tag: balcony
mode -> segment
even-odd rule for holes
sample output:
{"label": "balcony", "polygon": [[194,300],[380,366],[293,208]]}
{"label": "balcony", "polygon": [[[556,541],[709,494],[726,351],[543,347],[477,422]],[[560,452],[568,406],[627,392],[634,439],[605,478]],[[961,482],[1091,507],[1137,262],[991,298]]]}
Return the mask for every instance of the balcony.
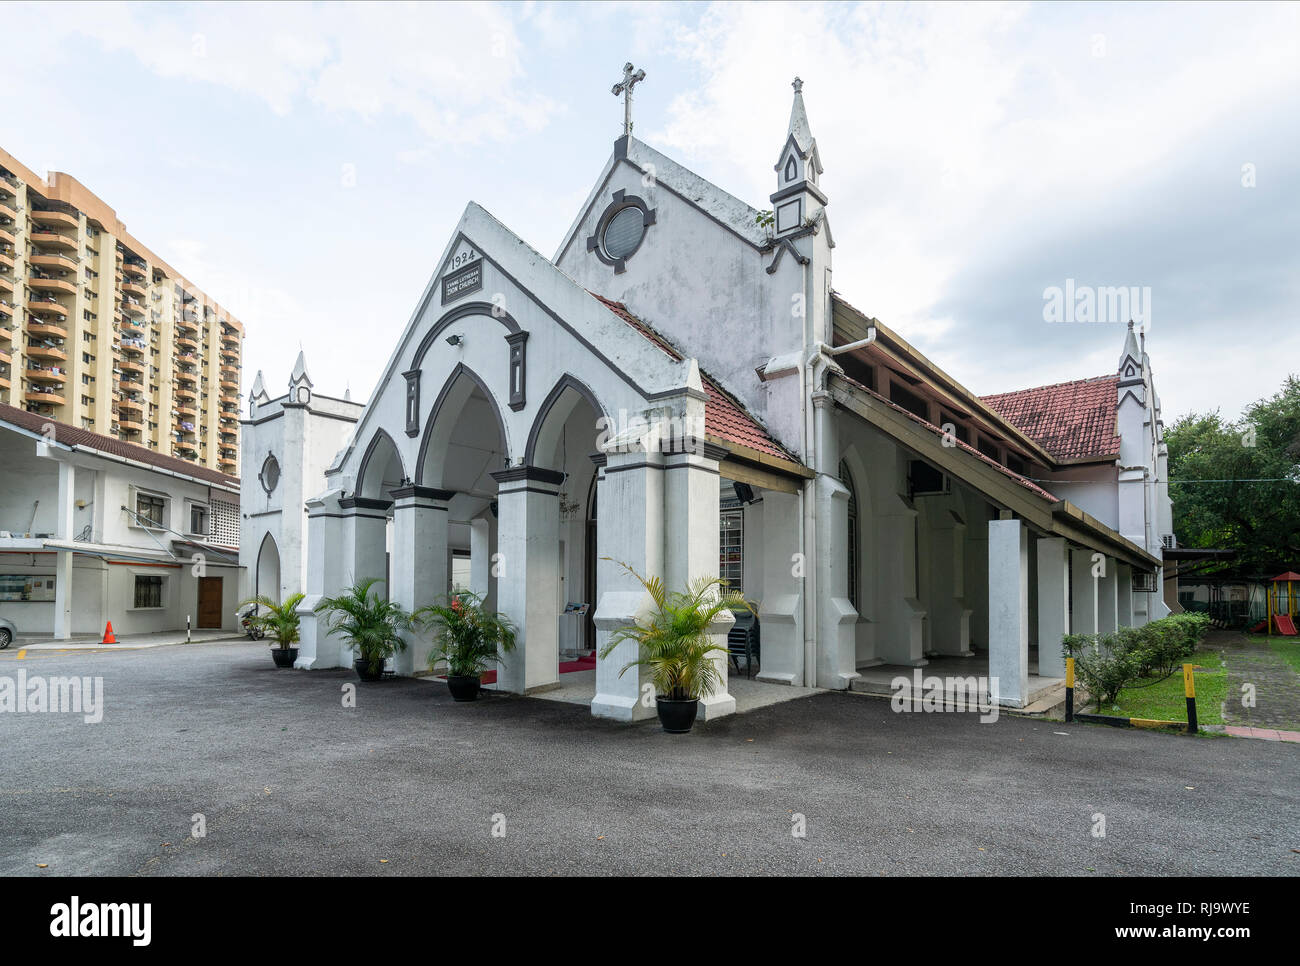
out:
{"label": "balcony", "polygon": [[48,298],[29,298],[27,305],[28,310],[37,315],[56,315],[62,318],[66,318],[68,314],[68,309],[50,297]]}
{"label": "balcony", "polygon": [[75,284],[53,276],[33,274],[28,277],[28,286],[34,290],[58,293],[66,295],[75,296],[77,289]]}
{"label": "balcony", "polygon": [[[131,356],[143,356],[146,346],[143,340],[122,339],[122,350],[124,354]],[[124,364],[127,360],[124,357]]]}
{"label": "balcony", "polygon": [[77,217],[62,211],[56,211],[33,209],[31,213],[31,218],[34,223],[42,226],[75,230],[79,228],[79,221]]}
{"label": "balcony", "polygon": [[122,311],[126,314],[136,318],[143,318],[146,312],[146,308],[144,304],[129,298],[124,298],[121,305]]}
{"label": "balcony", "polygon": [[131,295],[139,299],[143,299],[147,298],[147,293],[145,288],[137,282],[128,279],[123,282],[121,287],[124,293]]}
{"label": "balcony", "polygon": [[219,383],[221,389],[223,390],[222,395],[226,395],[237,396],[239,392],[239,386],[238,382],[229,380],[223,377]]}
{"label": "balcony", "polygon": [[123,358],[118,365],[122,372],[128,374],[137,374],[143,376],[144,372],[144,367],[142,363],[136,360],[129,358]]}
{"label": "balcony", "polygon": [[128,397],[124,397],[118,401],[119,410],[123,412],[128,411],[139,413],[143,413],[144,409],[144,399],[135,399]]}
{"label": "balcony", "polygon": [[31,265],[57,272],[65,271],[76,272],[78,265],[78,261],[75,257],[60,253],[30,252],[27,260]]}
{"label": "balcony", "polygon": [[188,333],[192,336],[197,336],[199,331],[197,324],[192,321],[187,320],[182,317],[178,316],[175,323],[176,327],[178,331]]}
{"label": "balcony", "polygon": [[69,251],[75,251],[79,248],[77,240],[54,232],[34,229],[29,235],[30,243],[41,246],[47,246]]}
{"label": "balcony", "polygon": [[190,338],[177,335],[175,342],[178,348],[195,352],[199,349],[198,342]]}
{"label": "balcony", "polygon": [[26,327],[29,335],[34,336],[42,336],[67,339],[67,330],[63,323],[55,321],[29,319]]}
{"label": "balcony", "polygon": [[182,422],[177,422],[173,427],[173,433],[177,436],[178,440],[183,441],[187,439],[193,439],[195,436],[195,425],[191,422],[186,421]]}
{"label": "balcony", "polygon": [[[0,242],[4,242],[11,248],[15,245],[16,241],[15,237],[11,230],[5,227],[0,227]],[[33,239],[35,239],[35,235],[32,235]]]}
{"label": "balcony", "polygon": [[12,276],[5,274],[0,274],[0,289],[11,294],[15,291],[15,285]]}
{"label": "balcony", "polygon": [[175,414],[181,417],[189,417],[191,420],[197,417],[197,410],[191,406],[183,404],[178,404],[175,408]]}
{"label": "balcony", "polygon": [[66,353],[60,349],[55,347],[36,344],[29,344],[25,350],[25,354],[30,358],[61,362],[65,362],[67,359]]}
{"label": "balcony", "polygon": [[44,384],[64,384],[68,380],[65,372],[43,367],[29,365],[23,371],[25,377],[31,382],[38,382]]}
{"label": "balcony", "polygon": [[0,200],[0,224],[12,224],[17,218],[17,211],[6,201]]}
{"label": "balcony", "polygon": [[128,411],[123,409],[118,412],[118,420],[122,427],[125,428],[133,426],[137,428],[143,426],[143,417],[142,413]]}
{"label": "balcony", "polygon": [[14,259],[11,253],[0,249],[0,267],[6,268],[11,271],[13,271],[15,267]]}
{"label": "balcony", "polygon": [[138,281],[146,280],[148,273],[148,265],[142,261],[125,260],[122,267],[124,273],[129,277]]}
{"label": "balcony", "polygon": [[58,392],[51,390],[42,390],[34,387],[28,389],[25,393],[25,399],[29,402],[36,403],[47,406],[62,406],[66,404],[66,398]]}
{"label": "balcony", "polygon": [[219,467],[233,474],[233,471],[237,469],[237,461],[233,458],[223,457],[218,460]]}

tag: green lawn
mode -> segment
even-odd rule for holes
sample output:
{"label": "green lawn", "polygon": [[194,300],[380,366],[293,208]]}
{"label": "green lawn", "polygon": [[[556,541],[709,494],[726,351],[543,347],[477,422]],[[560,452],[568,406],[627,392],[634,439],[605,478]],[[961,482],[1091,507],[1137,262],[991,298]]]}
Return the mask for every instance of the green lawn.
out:
{"label": "green lawn", "polygon": [[1300,674],[1300,638],[1294,637],[1257,635],[1251,639],[1257,642],[1267,643],[1271,650],[1285,660],[1294,671]]}
{"label": "green lawn", "polygon": [[[1186,721],[1187,711],[1181,670],[1158,684],[1123,689],[1116,705],[1104,705],[1098,710],[1103,714],[1150,719]],[[1188,661],[1205,667],[1195,673],[1198,721],[1202,724],[1223,724],[1222,704],[1226,696],[1228,683],[1226,669],[1219,650],[1202,649],[1194,653]],[[1138,684],[1143,686],[1149,682],[1143,681]]]}

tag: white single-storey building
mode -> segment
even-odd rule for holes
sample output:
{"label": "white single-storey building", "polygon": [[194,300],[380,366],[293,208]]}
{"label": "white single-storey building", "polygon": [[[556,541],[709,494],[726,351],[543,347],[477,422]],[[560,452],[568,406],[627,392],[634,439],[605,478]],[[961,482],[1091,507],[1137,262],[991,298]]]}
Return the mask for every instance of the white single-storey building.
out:
{"label": "white single-storey building", "polygon": [[239,555],[239,480],[196,464],[5,405],[0,405],[0,616],[13,622],[21,635],[51,635],[56,639],[102,633],[110,620],[117,637],[194,628],[237,630],[235,612],[240,588]]}
{"label": "white single-storey building", "polygon": [[[1130,329],[1117,371],[1076,391],[1057,387],[982,399],[840,295],[832,281],[833,237],[820,157],[797,80],[788,131],[774,153],[774,190],[763,213],[627,134],[619,138],[554,257],[547,259],[475,203],[468,204],[347,443],[306,502],[306,575],[300,668],[339,667],[349,656],[311,609],[319,599],[364,576],[385,578],[390,596],[412,608],[448,592],[456,560],[465,560],[468,584],[520,625],[518,651],[498,669],[497,687],[524,693],[557,685],[563,654],[589,652],[647,609],[647,597],[619,562],[680,588],[693,578],[719,575],[757,605],[763,680],[844,690],[870,667],[916,668],[939,656],[989,668],[1005,704],[1027,703],[1030,675],[1061,676],[1061,634],[1138,623],[1160,615],[1160,549],[1170,529],[1161,427],[1148,356]],[[637,673],[618,674],[632,655],[626,643],[596,666],[592,713],[624,720],[654,714]],[[429,645],[417,635],[395,666],[400,674],[422,670]],[[725,686],[700,702],[706,720],[735,709]]]}

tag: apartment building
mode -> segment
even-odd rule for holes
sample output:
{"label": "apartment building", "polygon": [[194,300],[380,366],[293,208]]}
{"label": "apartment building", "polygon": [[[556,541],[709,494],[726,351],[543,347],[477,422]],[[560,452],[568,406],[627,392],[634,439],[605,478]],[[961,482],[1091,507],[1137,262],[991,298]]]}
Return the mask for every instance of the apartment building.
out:
{"label": "apartment building", "polygon": [[217,303],[130,234],[113,209],[70,175],[54,171],[44,180],[0,148],[0,401],[56,421],[112,437],[233,476],[238,476],[242,325]]}

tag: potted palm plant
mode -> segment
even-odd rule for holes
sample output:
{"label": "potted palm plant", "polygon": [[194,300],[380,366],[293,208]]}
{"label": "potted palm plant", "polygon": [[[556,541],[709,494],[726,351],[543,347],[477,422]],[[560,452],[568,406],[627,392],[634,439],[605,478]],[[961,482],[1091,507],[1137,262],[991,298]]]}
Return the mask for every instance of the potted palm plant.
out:
{"label": "potted palm plant", "polygon": [[275,665],[280,668],[291,668],[297,659],[300,624],[300,618],[296,610],[306,595],[296,592],[278,603],[268,595],[259,595],[241,602],[239,608],[253,605],[257,608],[248,618],[249,623],[271,637],[275,644],[271,652]]}
{"label": "potted palm plant", "polygon": [[411,626],[411,617],[400,604],[383,598],[371,589],[380,580],[370,577],[355,584],[336,596],[325,597],[313,609],[325,615],[329,630],[339,635],[356,654],[354,667],[362,681],[381,681],[385,661],[398,651],[407,648],[401,632]]}
{"label": "potted palm plant", "polygon": [[503,655],[515,649],[516,626],[500,613],[487,611],[478,595],[462,591],[448,596],[441,601],[418,609],[413,615],[413,620],[434,629],[433,647],[429,656],[429,669],[434,671],[439,663],[445,661],[448,669],[447,680],[450,691],[455,701],[472,701],[478,697],[481,675],[490,666],[504,659]]}
{"label": "potted palm plant", "polygon": [[635,641],[639,648],[638,658],[628,662],[619,672],[619,677],[632,667],[648,667],[656,693],[656,709],[664,731],[671,733],[690,732],[698,712],[698,699],[725,684],[716,660],[717,655],[727,656],[727,648],[713,643],[708,630],[723,610],[751,609],[740,593],[724,591],[721,579],[703,577],[690,583],[685,591],[667,592],[660,578],[642,576],[625,564],[619,565],[639,581],[651,598],[654,610],[635,623],[617,630],[600,653],[604,660],[624,641]]}

